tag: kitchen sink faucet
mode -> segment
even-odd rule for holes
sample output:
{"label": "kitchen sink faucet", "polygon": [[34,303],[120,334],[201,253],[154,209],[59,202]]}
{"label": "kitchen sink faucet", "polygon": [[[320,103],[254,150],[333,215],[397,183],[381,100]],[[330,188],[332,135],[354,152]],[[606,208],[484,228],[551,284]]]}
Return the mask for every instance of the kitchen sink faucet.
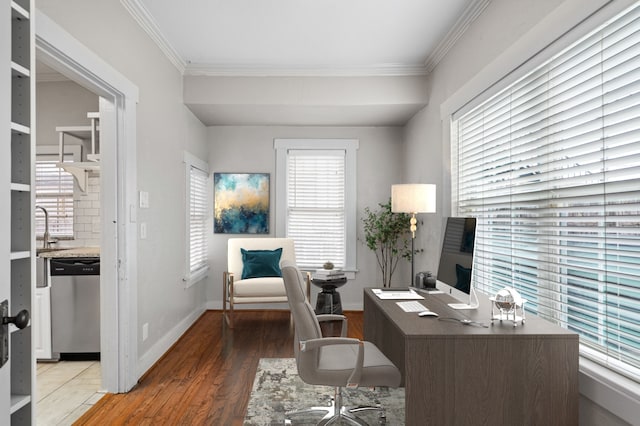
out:
{"label": "kitchen sink faucet", "polygon": [[55,241],[50,240],[49,226],[48,213],[46,209],[44,207],[36,205],[35,207],[36,209],[40,209],[43,211],[45,218],[45,229],[43,237],[43,248],[47,249],[51,247],[51,243]]}

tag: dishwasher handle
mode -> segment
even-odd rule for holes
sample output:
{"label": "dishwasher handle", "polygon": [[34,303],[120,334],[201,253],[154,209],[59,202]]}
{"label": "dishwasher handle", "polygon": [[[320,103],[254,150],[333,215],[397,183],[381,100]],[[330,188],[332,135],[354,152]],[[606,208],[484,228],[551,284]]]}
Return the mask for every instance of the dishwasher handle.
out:
{"label": "dishwasher handle", "polygon": [[100,275],[100,258],[52,258],[50,261],[50,272],[51,276],[64,276],[87,275]]}

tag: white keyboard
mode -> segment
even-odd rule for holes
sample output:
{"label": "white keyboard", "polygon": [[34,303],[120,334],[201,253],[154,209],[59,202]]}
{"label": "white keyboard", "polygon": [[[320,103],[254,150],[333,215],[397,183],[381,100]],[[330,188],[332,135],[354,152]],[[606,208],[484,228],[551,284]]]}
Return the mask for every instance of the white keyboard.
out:
{"label": "white keyboard", "polygon": [[418,301],[416,300],[412,300],[408,301],[399,301],[395,303],[405,312],[419,312],[424,311],[429,309],[425,307],[425,306]]}

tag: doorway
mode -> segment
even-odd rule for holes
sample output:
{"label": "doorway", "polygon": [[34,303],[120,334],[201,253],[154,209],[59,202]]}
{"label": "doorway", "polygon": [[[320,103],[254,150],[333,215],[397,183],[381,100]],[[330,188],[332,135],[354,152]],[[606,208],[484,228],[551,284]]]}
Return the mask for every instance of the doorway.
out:
{"label": "doorway", "polygon": [[100,217],[100,256],[101,260],[100,293],[100,317],[102,388],[111,393],[128,392],[137,382],[137,271],[135,261],[137,246],[135,214],[136,186],[136,105],[138,97],[138,88],[42,13],[37,10],[36,29],[36,55],[39,61],[83,87],[99,96],[101,151],[100,190],[101,194]]}

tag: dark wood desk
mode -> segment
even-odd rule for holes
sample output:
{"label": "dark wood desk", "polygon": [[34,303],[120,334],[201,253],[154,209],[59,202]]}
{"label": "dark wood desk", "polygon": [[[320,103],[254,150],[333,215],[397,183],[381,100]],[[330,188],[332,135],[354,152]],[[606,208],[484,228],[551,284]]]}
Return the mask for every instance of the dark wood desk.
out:
{"label": "dark wood desk", "polygon": [[[491,303],[487,297],[479,294],[480,306],[477,310],[456,311],[446,305],[454,299],[444,294],[429,294],[421,302],[440,317],[418,317],[416,313],[406,313],[392,300],[381,300],[372,293],[371,289],[364,289],[364,339],[376,344],[401,370],[406,393],[405,406],[406,426],[443,425],[578,425],[578,335],[527,313],[526,324],[513,327],[511,321],[491,324]],[[488,328],[466,325],[456,321],[447,321],[442,318],[468,319],[488,324]]]}

